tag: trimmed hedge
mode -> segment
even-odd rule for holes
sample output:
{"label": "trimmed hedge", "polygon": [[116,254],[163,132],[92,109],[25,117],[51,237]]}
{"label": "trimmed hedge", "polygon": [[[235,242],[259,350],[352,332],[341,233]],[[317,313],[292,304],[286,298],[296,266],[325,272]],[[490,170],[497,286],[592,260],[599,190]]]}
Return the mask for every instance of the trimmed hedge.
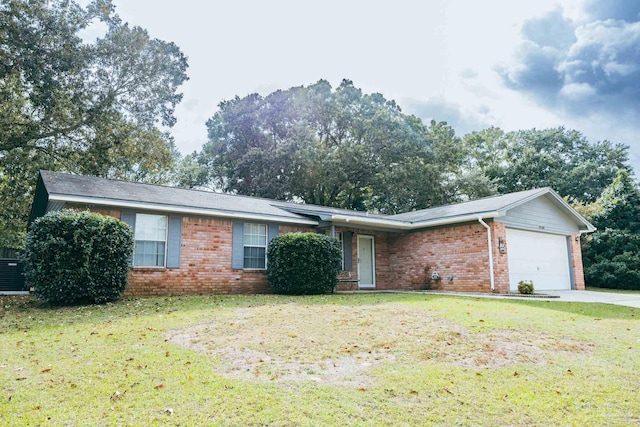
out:
{"label": "trimmed hedge", "polygon": [[65,305],[91,303],[103,303],[118,299],[126,287],[134,248],[134,240],[132,231],[128,225],[117,219],[89,212],[65,210],[51,213],[35,220],[28,231],[24,261],[25,280],[28,287],[33,287],[35,296],[53,305]]}
{"label": "trimmed hedge", "polygon": [[338,274],[341,268],[341,249],[337,240],[328,236],[314,233],[288,233],[275,238],[269,243],[267,257],[268,261],[267,272],[269,283],[276,293],[292,295],[301,295],[320,294],[333,292],[338,282]]}

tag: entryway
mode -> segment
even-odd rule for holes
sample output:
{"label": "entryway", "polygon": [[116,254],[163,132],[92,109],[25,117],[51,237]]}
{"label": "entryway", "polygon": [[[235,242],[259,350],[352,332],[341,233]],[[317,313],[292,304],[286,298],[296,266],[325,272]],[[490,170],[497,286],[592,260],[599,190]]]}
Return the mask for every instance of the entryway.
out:
{"label": "entryway", "polygon": [[358,263],[358,270],[359,288],[375,288],[375,253],[374,236],[364,235],[359,235],[357,239]]}

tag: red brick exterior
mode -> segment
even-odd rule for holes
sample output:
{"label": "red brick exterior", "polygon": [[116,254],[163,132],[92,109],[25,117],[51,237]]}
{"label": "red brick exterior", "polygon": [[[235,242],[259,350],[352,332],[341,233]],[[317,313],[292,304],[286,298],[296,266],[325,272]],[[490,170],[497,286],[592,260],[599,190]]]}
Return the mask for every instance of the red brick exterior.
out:
{"label": "red brick exterior", "polygon": [[574,289],[577,290],[585,290],[584,272],[583,268],[581,248],[580,238],[580,234],[575,234],[570,236],[570,244],[572,267],[573,265]]}
{"label": "red brick exterior", "polygon": [[[508,264],[508,243],[506,237],[506,230],[504,224],[496,222],[488,222],[488,224],[491,228],[492,238],[492,243],[491,247],[493,252],[494,278],[494,292],[503,293],[509,292],[510,284]],[[499,243],[501,238],[504,245],[504,251],[501,255],[499,248]],[[485,245],[487,245],[486,236],[485,237]]]}
{"label": "red brick exterior", "polygon": [[[270,292],[265,271],[231,269],[232,237],[233,221],[229,220],[199,217],[183,217],[182,228],[181,265],[179,269],[161,268],[132,268],[126,294],[131,295],[201,294],[216,293],[226,294],[233,293],[245,294]],[[286,226],[280,226],[279,234],[297,231],[310,231],[310,228]]]}
{"label": "red brick exterior", "polygon": [[[432,289],[471,292],[491,292],[487,231],[478,221],[464,224],[406,233],[396,233],[337,227],[336,231],[353,231],[352,248],[352,271],[342,273],[338,290],[358,289],[358,235],[374,236],[376,290],[413,290]],[[132,268],[126,294],[139,296],[146,295],[229,293],[260,293],[270,292],[265,271],[239,270],[231,268],[233,220],[186,216],[182,219],[181,268]],[[509,292],[508,245],[504,224],[486,220],[491,229],[494,276],[494,292],[502,293]],[[584,289],[584,279],[579,234],[570,237],[570,245],[575,289]],[[280,225],[279,234],[301,231],[314,231],[313,227]],[[122,212],[115,209],[92,209],[92,211],[119,218]],[[499,250],[500,237],[506,250],[501,254]],[[431,279],[434,272],[440,276],[439,280]]]}
{"label": "red brick exterior", "polygon": [[[479,222],[451,227],[446,227],[421,231],[408,234],[395,236],[391,241],[390,260],[392,266],[392,275],[394,283],[402,283],[404,287],[411,289],[431,289],[472,292],[490,292],[491,288],[490,283],[486,229]],[[433,280],[431,275],[437,272],[441,279]]]}

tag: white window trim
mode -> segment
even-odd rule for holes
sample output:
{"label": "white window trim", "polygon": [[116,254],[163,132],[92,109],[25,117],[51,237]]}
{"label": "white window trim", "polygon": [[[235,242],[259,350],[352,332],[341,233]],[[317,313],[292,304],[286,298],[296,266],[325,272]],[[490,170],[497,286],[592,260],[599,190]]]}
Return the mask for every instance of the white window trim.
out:
{"label": "white window trim", "polygon": [[[132,267],[135,269],[166,269],[168,252],[168,243],[169,221],[169,217],[166,215],[153,214],[141,213],[135,213],[135,227],[137,230],[138,224],[138,216],[141,215],[160,216],[166,218],[166,222],[165,237],[164,241],[165,245],[164,251],[164,255],[163,259],[164,261],[163,265],[159,266],[155,266],[135,265],[135,248],[133,253]],[[135,229],[134,231],[134,243],[137,249],[137,239],[135,239]]]}
{"label": "white window trim", "polygon": [[[269,233],[269,228],[268,224],[247,222],[243,224],[243,269],[243,270],[250,271],[265,271],[267,268],[267,253]],[[257,267],[253,268],[244,266],[244,247],[264,248],[265,252],[265,268],[260,268]],[[264,246],[248,245],[245,244],[244,239],[245,234],[244,229],[248,225],[254,225],[261,226],[265,228],[265,239]]]}

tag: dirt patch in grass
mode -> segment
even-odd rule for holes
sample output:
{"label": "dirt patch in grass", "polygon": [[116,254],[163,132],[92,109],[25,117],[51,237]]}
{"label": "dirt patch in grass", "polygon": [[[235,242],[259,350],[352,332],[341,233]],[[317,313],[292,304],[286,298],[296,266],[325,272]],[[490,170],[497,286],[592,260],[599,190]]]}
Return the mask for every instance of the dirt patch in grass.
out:
{"label": "dirt patch in grass", "polygon": [[479,369],[505,367],[522,363],[539,365],[548,363],[550,357],[558,354],[575,355],[587,354],[592,351],[587,343],[522,329],[491,329],[490,325],[466,327],[443,318],[423,308],[399,304],[346,306],[342,305],[306,305],[291,303],[238,309],[213,322],[170,332],[167,337],[171,342],[220,358],[219,372],[232,377],[263,381],[314,381],[321,384],[339,384],[363,387],[372,382],[371,370],[383,363],[397,361],[403,364],[431,361]]}

